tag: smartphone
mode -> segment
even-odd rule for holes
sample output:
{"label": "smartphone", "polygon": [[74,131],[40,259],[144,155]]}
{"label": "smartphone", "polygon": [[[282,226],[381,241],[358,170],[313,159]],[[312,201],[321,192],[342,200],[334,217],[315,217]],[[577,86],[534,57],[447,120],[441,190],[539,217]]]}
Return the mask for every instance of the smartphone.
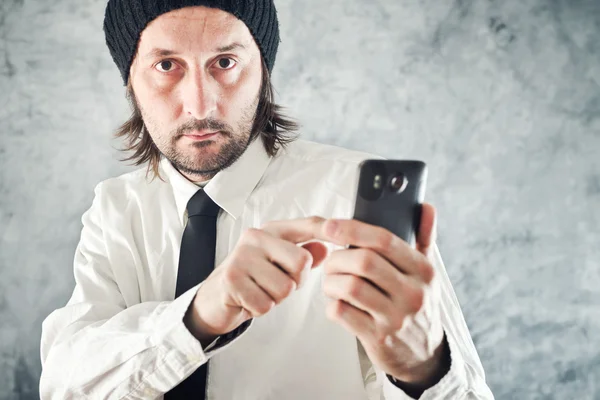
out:
{"label": "smartphone", "polygon": [[385,228],[408,243],[415,249],[421,218],[421,211],[425,193],[427,176],[427,167],[424,162],[416,160],[382,160],[370,159],[362,162],[359,167],[355,206],[353,218],[360,221]]}

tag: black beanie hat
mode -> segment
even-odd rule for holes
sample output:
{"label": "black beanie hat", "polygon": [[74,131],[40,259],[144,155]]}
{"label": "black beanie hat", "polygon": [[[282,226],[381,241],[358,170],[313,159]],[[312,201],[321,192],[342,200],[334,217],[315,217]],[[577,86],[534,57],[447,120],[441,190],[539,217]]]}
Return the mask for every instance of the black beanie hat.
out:
{"label": "black beanie hat", "polygon": [[280,38],[276,9],[272,0],[109,0],[105,11],[104,28],[106,42],[113,59],[120,71],[125,85],[127,85],[130,68],[133,61],[141,33],[150,22],[162,14],[181,8],[193,6],[203,6],[220,9],[232,14],[245,23],[255,40],[270,72],[273,68]]}

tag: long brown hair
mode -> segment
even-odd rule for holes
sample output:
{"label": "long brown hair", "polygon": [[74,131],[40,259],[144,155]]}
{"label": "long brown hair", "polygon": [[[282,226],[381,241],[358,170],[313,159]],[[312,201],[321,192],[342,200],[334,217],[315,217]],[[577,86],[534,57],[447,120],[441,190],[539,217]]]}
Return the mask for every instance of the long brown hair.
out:
{"label": "long brown hair", "polygon": [[[297,138],[298,123],[282,114],[282,107],[274,103],[274,91],[268,69],[263,58],[262,65],[262,81],[258,104],[250,137],[250,142],[260,135],[267,153],[271,156],[276,155],[280,148],[284,147]],[[118,128],[114,135],[115,138],[125,138],[125,146],[119,150],[126,152],[134,153],[120,161],[132,161],[131,165],[137,166],[148,163],[146,176],[153,172],[152,180],[156,177],[162,179],[159,173],[159,163],[161,159],[161,154],[149,134],[143,121],[141,112],[134,95],[130,79],[127,85],[126,96],[132,109],[132,116]]]}

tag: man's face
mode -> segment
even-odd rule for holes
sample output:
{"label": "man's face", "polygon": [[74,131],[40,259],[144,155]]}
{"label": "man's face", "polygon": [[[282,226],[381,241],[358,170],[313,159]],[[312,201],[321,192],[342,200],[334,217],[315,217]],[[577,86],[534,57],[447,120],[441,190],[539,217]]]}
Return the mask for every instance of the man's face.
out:
{"label": "man's face", "polygon": [[[195,181],[208,179],[237,160],[247,146],[258,103],[262,76],[262,64],[260,51],[246,25],[232,15],[221,10],[204,7],[189,7],[163,14],[149,24],[141,34],[138,51],[132,64],[130,81],[147,130],[161,153],[175,165],[188,178]],[[214,132],[211,136],[200,137]]]}

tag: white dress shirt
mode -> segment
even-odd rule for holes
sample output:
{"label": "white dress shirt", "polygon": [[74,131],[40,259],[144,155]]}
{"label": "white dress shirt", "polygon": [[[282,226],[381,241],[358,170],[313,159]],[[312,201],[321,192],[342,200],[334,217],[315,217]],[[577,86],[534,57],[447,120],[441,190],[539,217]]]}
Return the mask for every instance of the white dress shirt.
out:
{"label": "white dress shirt", "polygon": [[[306,284],[265,315],[255,319],[240,334],[203,348],[183,324],[183,316],[193,300],[198,285],[174,300],[180,243],[187,218],[185,206],[196,190],[204,190],[222,208],[217,221],[216,266],[220,265],[246,229],[260,226],[266,222],[317,215],[327,218],[352,218],[358,164],[373,155],[302,140],[295,141],[273,158],[269,158],[260,139],[253,142],[240,159],[229,168],[219,173],[202,189],[183,176],[164,158],[159,166],[162,179],[147,180],[145,168],[97,184],[92,205],[82,218],[83,228],[74,259],[75,289],[67,305],[55,311],[44,321],[41,343],[42,373],[39,391],[42,399],[144,399],[159,398],[210,359],[207,398],[211,400],[339,400],[411,399],[408,395],[391,383],[383,372],[373,366],[355,336],[325,316],[327,300],[322,290],[323,268],[313,269]],[[485,381],[484,371],[437,248],[434,252],[434,264],[441,281],[441,317],[451,351],[451,368],[441,381],[422,395],[420,399],[494,399]],[[331,250],[339,248],[328,244]]]}

